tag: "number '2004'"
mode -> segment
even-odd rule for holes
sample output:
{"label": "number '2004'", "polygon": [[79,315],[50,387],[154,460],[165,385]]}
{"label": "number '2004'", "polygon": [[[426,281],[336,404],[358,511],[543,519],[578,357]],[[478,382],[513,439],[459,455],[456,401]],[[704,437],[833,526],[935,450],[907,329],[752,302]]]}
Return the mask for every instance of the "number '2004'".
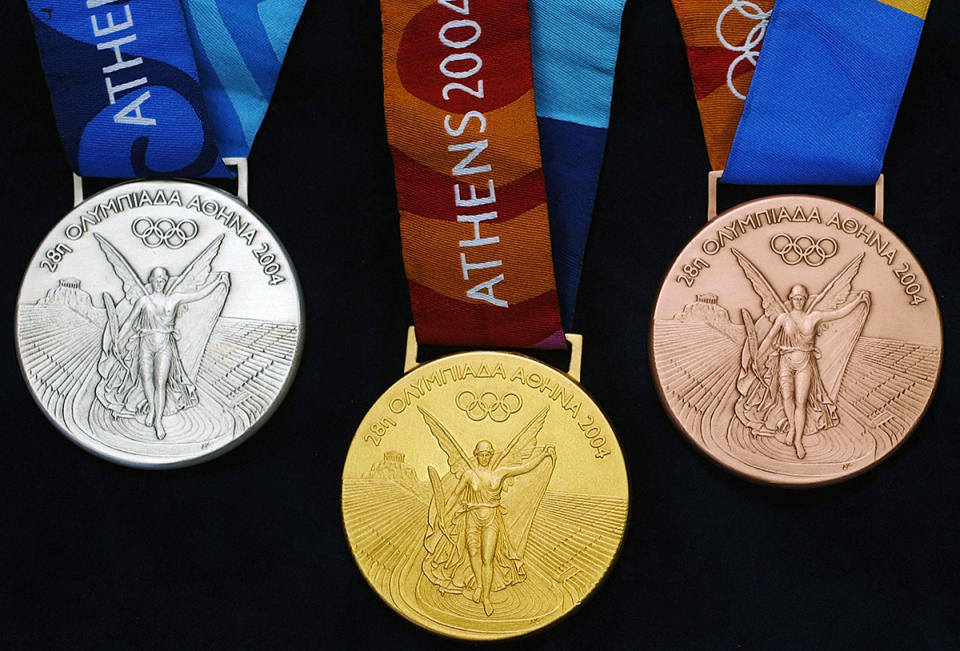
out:
{"label": "number '2004'", "polygon": [[917,281],[916,275],[910,271],[910,265],[904,262],[900,268],[893,269],[893,272],[904,289],[905,293],[909,296],[911,305],[919,305],[925,302],[926,298],[918,294],[921,290],[921,286]]}
{"label": "number '2004'", "polygon": [[278,274],[281,269],[280,263],[276,262],[276,255],[270,251],[269,244],[265,243],[261,243],[260,247],[251,251],[257,259],[264,274],[268,276],[268,281],[270,285],[277,285],[285,281],[285,277]]}

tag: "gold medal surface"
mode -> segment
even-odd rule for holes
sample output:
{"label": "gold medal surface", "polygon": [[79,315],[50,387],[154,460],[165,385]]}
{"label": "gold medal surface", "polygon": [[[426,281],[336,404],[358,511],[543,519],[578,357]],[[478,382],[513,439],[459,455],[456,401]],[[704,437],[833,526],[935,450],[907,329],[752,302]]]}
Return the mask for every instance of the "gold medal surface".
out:
{"label": "gold medal surface", "polygon": [[488,640],[525,634],[549,624],[573,609],[595,588],[612,563],[622,541],[628,513],[628,481],[623,456],[610,424],[590,397],[570,377],[529,357],[501,352],[469,352],[442,358],[412,369],[371,407],[353,438],[344,467],[342,501],[344,522],[351,550],[367,581],[394,610],[414,622],[437,633],[465,639]]}
{"label": "gold medal surface", "polygon": [[874,217],[846,204],[814,196],[777,196],[740,205],[710,222],[680,253],[660,288],[651,329],[651,364],[661,397],[675,423],[701,450],[726,467],[754,480],[787,485],[818,485],[842,480],[872,467],[902,443],[924,413],[937,384],[942,358],[942,328],[936,298],[927,276],[906,245]]}

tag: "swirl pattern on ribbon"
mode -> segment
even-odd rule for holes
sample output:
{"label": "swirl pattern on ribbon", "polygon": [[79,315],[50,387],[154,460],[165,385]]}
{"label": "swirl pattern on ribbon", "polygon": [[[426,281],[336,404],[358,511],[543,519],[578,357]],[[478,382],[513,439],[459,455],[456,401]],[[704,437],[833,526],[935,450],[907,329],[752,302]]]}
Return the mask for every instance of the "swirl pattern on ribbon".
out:
{"label": "swirl pattern on ribbon", "polygon": [[492,392],[484,392],[478,396],[471,391],[463,391],[456,397],[456,405],[462,411],[473,421],[479,422],[489,417],[493,421],[499,423],[505,422],[512,415],[518,412],[522,405],[522,399],[516,393],[510,393],[499,395]]}
{"label": "swirl pattern on ribbon", "polygon": [[[730,64],[727,70],[727,85],[731,93],[740,100],[746,100],[746,95],[738,90],[734,82],[735,71],[742,61],[746,61],[756,68],[759,51],[755,50],[761,43],[765,35],[771,12],[765,11],[757,4],[748,0],[731,0],[730,4],[720,13],[716,26],[716,34],[719,41],[726,50],[740,53]],[[725,37],[723,33],[723,24],[725,17],[735,10],[746,19],[757,21],[756,25],[751,29],[743,45],[733,45]]]}
{"label": "swirl pattern on ribbon", "polygon": [[132,232],[148,248],[156,248],[163,246],[172,249],[179,249],[198,235],[199,229],[197,222],[189,219],[177,221],[167,218],[153,219],[146,217],[141,217],[134,221],[131,227]]}
{"label": "swirl pattern on ribbon", "polygon": [[819,267],[838,253],[838,242],[831,237],[815,238],[804,235],[796,238],[786,233],[779,233],[770,240],[770,246],[772,251],[781,257],[784,263],[791,266],[797,265],[802,262],[811,267]]}

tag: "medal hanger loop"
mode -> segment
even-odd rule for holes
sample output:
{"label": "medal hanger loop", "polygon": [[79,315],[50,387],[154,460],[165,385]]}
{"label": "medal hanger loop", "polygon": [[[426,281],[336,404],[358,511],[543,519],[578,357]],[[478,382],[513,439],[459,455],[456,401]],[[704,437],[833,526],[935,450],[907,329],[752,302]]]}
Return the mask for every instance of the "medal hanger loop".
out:
{"label": "medal hanger loop", "polygon": [[[723,177],[723,170],[713,170],[708,173],[708,195],[707,218],[708,223],[716,219],[718,215],[717,206],[718,182]],[[873,216],[880,223],[884,223],[884,175],[881,173],[878,177],[874,187],[875,191],[875,206]]]}
{"label": "medal hanger loop", "polygon": [[[245,205],[249,205],[249,174],[248,159],[245,157],[225,157],[221,159],[226,166],[236,168],[237,178],[237,188],[236,195]],[[84,201],[85,197],[82,177],[73,172],[72,174],[73,182],[73,206],[75,207],[79,205]]]}
{"label": "medal hanger loop", "polygon": [[221,159],[227,167],[235,168],[237,175],[237,196],[244,204],[249,205],[249,172],[248,159],[245,157],[225,157]]}
{"label": "medal hanger loop", "polygon": [[[582,362],[583,335],[567,332],[563,334],[570,345],[571,356],[569,366],[565,374],[580,383]],[[408,373],[420,365],[418,358],[418,343],[416,337],[415,326],[408,326],[404,366],[404,373]]]}

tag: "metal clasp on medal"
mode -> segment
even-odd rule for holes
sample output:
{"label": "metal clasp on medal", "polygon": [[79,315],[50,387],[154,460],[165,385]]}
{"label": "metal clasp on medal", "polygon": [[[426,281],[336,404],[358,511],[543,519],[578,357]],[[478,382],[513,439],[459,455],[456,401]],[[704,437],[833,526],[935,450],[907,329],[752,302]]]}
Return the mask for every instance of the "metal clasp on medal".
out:
{"label": "metal clasp on medal", "polygon": [[[583,336],[579,334],[565,333],[565,337],[570,345],[571,353],[570,363],[566,374],[576,381],[580,383],[582,359]],[[408,373],[420,364],[417,359],[418,353],[418,343],[416,337],[414,325],[408,328],[404,368],[404,373]]]}
{"label": "metal clasp on medal", "polygon": [[[237,188],[236,195],[244,204],[249,205],[249,171],[247,158],[243,157],[227,157],[222,159],[223,163],[228,167],[235,167],[237,174]],[[83,177],[73,173],[73,183],[74,207],[79,205],[85,200],[83,184]]]}
{"label": "metal clasp on medal", "polygon": [[[708,172],[708,195],[707,222],[712,221],[718,217],[717,204],[718,182],[721,178],[723,174],[723,170],[717,170]],[[880,174],[875,185],[875,201],[874,218],[882,224],[884,221],[884,175]]]}

